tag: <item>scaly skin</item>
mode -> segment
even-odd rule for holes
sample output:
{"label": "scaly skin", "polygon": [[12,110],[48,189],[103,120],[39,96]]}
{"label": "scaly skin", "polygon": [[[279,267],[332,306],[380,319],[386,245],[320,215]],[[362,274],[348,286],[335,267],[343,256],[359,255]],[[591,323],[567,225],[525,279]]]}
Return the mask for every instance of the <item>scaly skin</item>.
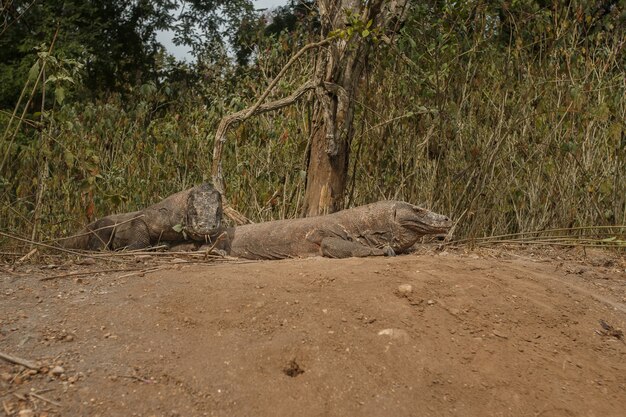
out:
{"label": "scaly skin", "polygon": [[69,248],[89,250],[119,249],[139,249],[162,243],[175,243],[191,239],[196,241],[203,242],[221,231],[222,209],[221,194],[210,185],[206,183],[191,189],[177,193],[143,210],[129,213],[110,215],[90,224],[76,236],[65,239],[61,242],[64,247]]}
{"label": "scaly skin", "polygon": [[424,235],[446,233],[452,225],[448,218],[402,201],[383,201],[322,216],[306,218],[275,221],[241,226],[227,229],[228,239],[218,248],[231,256],[252,259],[280,259],[298,257],[323,256],[336,258],[392,255],[405,252]]}

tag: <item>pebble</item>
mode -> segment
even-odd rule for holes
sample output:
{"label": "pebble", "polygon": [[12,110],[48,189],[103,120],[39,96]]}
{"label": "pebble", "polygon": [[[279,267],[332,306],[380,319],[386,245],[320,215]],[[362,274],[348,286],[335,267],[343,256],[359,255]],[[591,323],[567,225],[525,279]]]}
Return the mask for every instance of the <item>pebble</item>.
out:
{"label": "pebble", "polygon": [[435,303],[435,301],[431,299],[430,298],[427,302],[428,305],[434,305]]}
{"label": "pebble", "polygon": [[59,366],[56,366],[49,372],[53,375],[60,375],[64,373],[65,371],[63,367]]}
{"label": "pebble", "polygon": [[398,292],[401,294],[410,294],[413,290],[413,289],[412,285],[408,284],[402,284],[398,286]]}
{"label": "pebble", "polygon": [[507,334],[502,332],[498,330],[493,330],[493,335],[504,339],[508,339],[508,335]]}
{"label": "pebble", "polygon": [[34,414],[33,410],[29,409],[22,409],[24,410],[20,410],[18,414],[19,417],[34,417],[35,414]]}
{"label": "pebble", "polygon": [[387,328],[389,329],[384,329],[379,331],[378,334],[380,336],[388,336],[392,339],[404,341],[408,341],[410,339],[409,335],[406,331],[402,329],[392,328]]}

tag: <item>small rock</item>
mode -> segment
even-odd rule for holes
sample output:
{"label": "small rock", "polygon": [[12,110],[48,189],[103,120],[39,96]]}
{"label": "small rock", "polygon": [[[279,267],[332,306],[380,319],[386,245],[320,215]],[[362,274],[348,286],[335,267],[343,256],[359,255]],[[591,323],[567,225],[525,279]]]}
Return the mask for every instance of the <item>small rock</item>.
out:
{"label": "small rock", "polygon": [[53,375],[60,375],[64,373],[65,371],[63,367],[56,365],[58,366],[53,367],[51,371],[49,372]]}
{"label": "small rock", "polygon": [[428,305],[434,305],[435,303],[435,301],[431,299],[430,298],[427,302]]}
{"label": "small rock", "polygon": [[378,332],[379,337],[380,336],[389,336],[391,339],[403,341],[409,341],[410,338],[408,333],[404,330],[403,329],[391,328],[387,328],[389,329],[384,329]]}
{"label": "small rock", "polygon": [[78,265],[94,265],[96,262],[97,261],[93,258],[86,258],[79,260],[75,263]]}
{"label": "small rock", "polygon": [[448,256],[449,254],[449,252],[445,251],[442,252],[437,255],[440,256]]}
{"label": "small rock", "polygon": [[33,410],[29,409],[22,409],[24,410],[20,410],[18,414],[19,417],[34,417],[35,414],[34,414]]}
{"label": "small rock", "polygon": [[66,335],[64,339],[66,342],[70,342],[74,340],[74,336],[72,335]]}
{"label": "small rock", "polygon": [[408,284],[402,284],[398,286],[398,292],[401,294],[405,295],[410,294],[413,290],[413,289],[412,285]]}
{"label": "small rock", "polygon": [[498,330],[493,330],[493,335],[504,339],[508,339],[508,335]]}

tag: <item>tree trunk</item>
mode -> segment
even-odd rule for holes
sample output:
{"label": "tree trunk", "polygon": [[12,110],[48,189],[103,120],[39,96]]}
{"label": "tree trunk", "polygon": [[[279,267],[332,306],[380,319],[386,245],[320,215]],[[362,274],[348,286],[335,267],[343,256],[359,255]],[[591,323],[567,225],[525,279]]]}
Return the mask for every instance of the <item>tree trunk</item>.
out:
{"label": "tree trunk", "polygon": [[[232,124],[241,122],[254,115],[281,108],[292,104],[306,92],[315,89],[315,103],[307,162],[307,178],[302,215],[313,216],[331,213],[342,209],[346,186],[350,147],[353,136],[353,127],[355,100],[362,74],[367,62],[367,57],[372,47],[380,41],[391,42],[388,36],[396,32],[404,19],[408,0],[317,0],[323,37],[319,42],[306,45],[292,57],[270,84],[258,101],[251,107],[224,117],[218,127],[214,144],[212,170],[212,178],[216,188],[223,194],[225,213],[240,225],[247,220],[228,205],[224,196],[225,188],[222,165],[222,152],[226,139],[226,132]],[[289,67],[307,51],[314,48],[320,48],[313,79],[302,85],[289,96],[269,103],[263,103]]]}
{"label": "tree trunk", "polygon": [[362,73],[366,65],[369,52],[377,37],[382,36],[394,31],[404,15],[406,0],[376,0],[365,2],[358,0],[317,0],[322,28],[322,38],[328,37],[331,32],[342,32],[320,54],[316,63],[315,82],[316,86],[315,93],[316,102],[313,115],[307,171],[307,179],[303,212],[306,217],[327,214],[342,209],[346,187],[350,148],[354,132],[353,125],[355,101],[359,88]]}

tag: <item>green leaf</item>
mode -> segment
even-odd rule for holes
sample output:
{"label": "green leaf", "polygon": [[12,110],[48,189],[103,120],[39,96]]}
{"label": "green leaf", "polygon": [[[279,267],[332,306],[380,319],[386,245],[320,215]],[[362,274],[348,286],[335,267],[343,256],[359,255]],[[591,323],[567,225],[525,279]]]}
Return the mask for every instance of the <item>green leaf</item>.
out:
{"label": "green leaf", "polygon": [[72,167],[75,159],[74,155],[68,150],[67,149],[64,153],[64,158],[65,162],[68,167]]}
{"label": "green leaf", "polygon": [[362,37],[364,37],[364,38],[368,36],[370,33],[371,32],[367,29],[363,30],[361,33]]}
{"label": "green leaf", "polygon": [[175,232],[180,233],[183,231],[183,225],[181,224],[177,224],[172,227],[172,228]]}
{"label": "green leaf", "polygon": [[65,97],[65,91],[63,87],[57,87],[55,90],[55,98],[58,104],[61,105],[62,105]]}
{"label": "green leaf", "polygon": [[33,65],[29,71],[28,77],[29,81],[33,81],[38,77],[40,69],[40,64],[38,59]]}

